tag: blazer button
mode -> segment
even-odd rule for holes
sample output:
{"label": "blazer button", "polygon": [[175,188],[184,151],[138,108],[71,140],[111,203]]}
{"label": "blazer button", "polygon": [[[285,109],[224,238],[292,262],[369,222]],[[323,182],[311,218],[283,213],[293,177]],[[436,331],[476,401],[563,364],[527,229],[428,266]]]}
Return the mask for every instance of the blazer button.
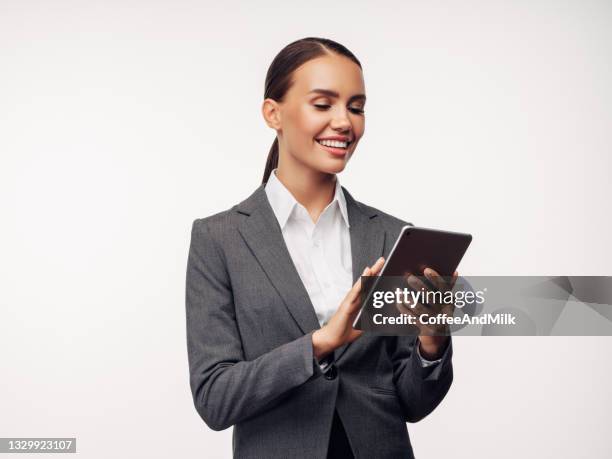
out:
{"label": "blazer button", "polygon": [[324,377],[328,380],[334,380],[337,376],[338,372],[336,367],[335,365],[331,365],[329,369],[325,372]]}

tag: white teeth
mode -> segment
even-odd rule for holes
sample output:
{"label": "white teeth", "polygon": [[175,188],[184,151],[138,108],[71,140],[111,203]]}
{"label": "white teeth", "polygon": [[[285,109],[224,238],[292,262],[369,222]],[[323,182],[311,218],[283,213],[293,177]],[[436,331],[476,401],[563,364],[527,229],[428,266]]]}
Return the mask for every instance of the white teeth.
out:
{"label": "white teeth", "polygon": [[347,148],[348,144],[348,142],[339,141],[335,140],[317,140],[319,143],[325,146],[340,148]]}

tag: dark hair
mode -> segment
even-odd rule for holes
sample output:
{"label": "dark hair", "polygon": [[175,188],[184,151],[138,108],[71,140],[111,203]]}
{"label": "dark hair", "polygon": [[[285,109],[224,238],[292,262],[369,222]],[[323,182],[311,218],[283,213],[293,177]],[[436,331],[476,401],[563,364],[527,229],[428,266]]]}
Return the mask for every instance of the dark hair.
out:
{"label": "dark hair", "polygon": [[[330,39],[312,37],[308,37],[290,43],[278,53],[272,62],[267,72],[265,83],[264,99],[269,98],[281,103],[285,95],[293,83],[292,78],[294,71],[303,64],[313,59],[332,52],[349,58],[361,68],[361,64],[354,54],[344,46]],[[266,183],[273,169],[277,168],[279,155],[278,144],[278,138],[275,138],[268,155],[262,182]]]}

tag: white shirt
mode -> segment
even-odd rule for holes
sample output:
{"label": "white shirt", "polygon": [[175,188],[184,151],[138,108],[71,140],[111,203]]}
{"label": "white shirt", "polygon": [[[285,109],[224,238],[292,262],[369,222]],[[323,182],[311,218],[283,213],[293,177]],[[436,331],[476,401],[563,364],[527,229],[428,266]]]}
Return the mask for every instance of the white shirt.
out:
{"label": "white shirt", "polygon": [[[337,176],[334,197],[320,215],[316,223],[311,218],[307,210],[295,198],[276,176],[276,168],[270,175],[265,187],[265,192],[282,231],[283,237],[293,262],[314,307],[317,318],[321,326],[325,325],[333,315],[353,284],[352,277],[352,258],[348,215],[346,201]],[[427,367],[439,363],[443,358],[431,361],[422,357],[417,343],[416,352],[423,366]],[[321,369],[325,368],[328,364],[322,364]]]}
{"label": "white shirt", "polygon": [[348,216],[346,201],[337,177],[334,197],[320,215],[316,223],[312,220],[305,207],[299,203],[285,186],[276,178],[276,169],[271,173],[265,188],[266,194],[281,228],[283,237],[294,264],[314,307],[317,318],[321,326],[325,325],[333,315],[352,286],[352,262]]}

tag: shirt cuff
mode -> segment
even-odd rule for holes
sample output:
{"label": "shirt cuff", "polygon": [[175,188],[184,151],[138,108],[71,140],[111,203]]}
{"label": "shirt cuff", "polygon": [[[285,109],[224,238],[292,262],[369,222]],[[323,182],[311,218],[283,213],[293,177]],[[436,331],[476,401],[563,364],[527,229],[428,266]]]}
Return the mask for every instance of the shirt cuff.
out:
{"label": "shirt cuff", "polygon": [[[419,359],[423,368],[426,368],[435,365],[439,363],[443,360],[445,353],[446,355],[446,350],[443,355],[443,356],[438,359],[434,360],[428,360],[421,356],[420,349],[420,340],[417,338],[415,346],[416,346],[416,352]],[[448,350],[448,346],[447,344],[447,348]]]}

